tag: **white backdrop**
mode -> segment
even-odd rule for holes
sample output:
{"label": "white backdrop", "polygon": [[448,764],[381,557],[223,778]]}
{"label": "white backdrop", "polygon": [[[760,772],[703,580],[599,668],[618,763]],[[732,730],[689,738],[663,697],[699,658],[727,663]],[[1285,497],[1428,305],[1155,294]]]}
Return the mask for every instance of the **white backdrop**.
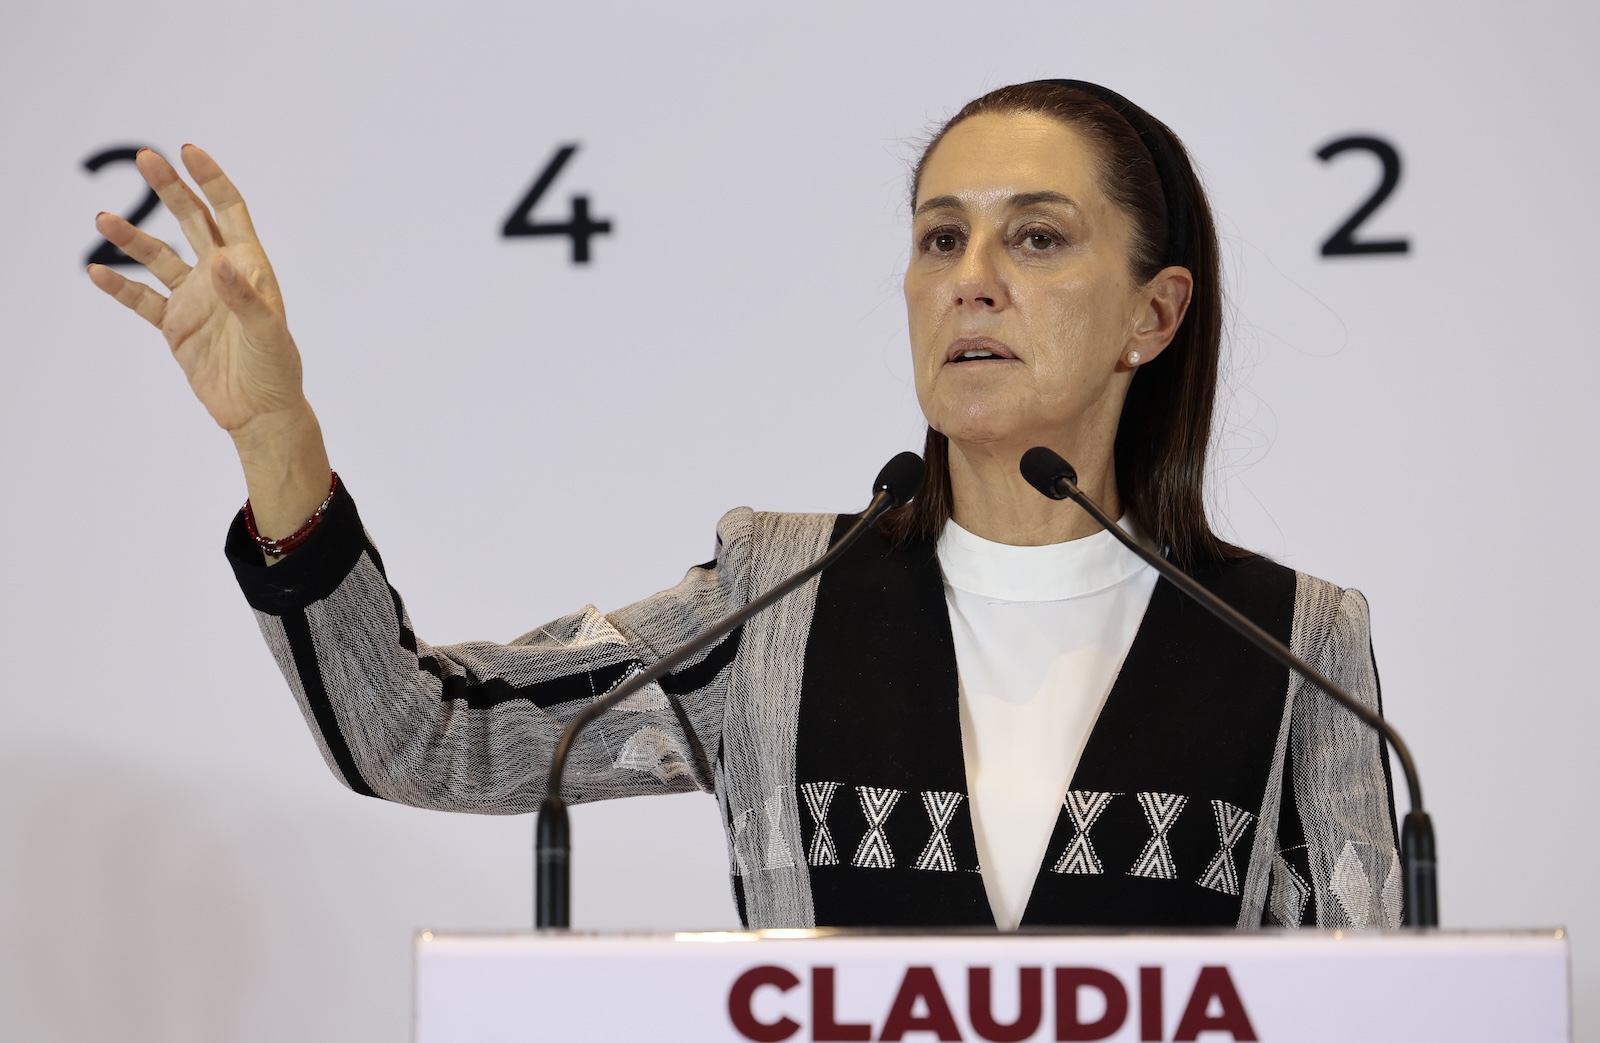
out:
{"label": "white backdrop", "polygon": [[[906,167],[933,124],[988,87],[1044,76],[1092,78],[1122,91],[1176,127],[1201,162],[1218,210],[1233,297],[1229,388],[1218,440],[1216,501],[1227,531],[1244,544],[1369,594],[1389,714],[1415,745],[1440,837],[1446,925],[1570,925],[1580,1037],[1600,1036],[1600,900],[1594,887],[1595,693],[1587,658],[1596,616],[1592,289],[1600,8],[1573,2],[1282,5],[1028,2],[887,4],[447,5],[290,0],[270,5],[90,1],[0,10],[5,375],[0,390],[5,691],[0,741],[0,1035],[12,1040],[404,1040],[409,1030],[409,940],[414,928],[518,928],[530,922],[530,821],[430,814],[352,796],[325,770],[219,553],[224,527],[243,492],[229,445],[193,401],[157,335],[92,288],[82,273],[96,209],[127,211],[142,193],[129,163],[86,172],[82,160],[111,146],[205,144],[242,186],[278,270],[334,456],[425,639],[509,638],[588,601],[611,608],[668,585],[710,552],[713,523],[727,507],[854,511],[883,459],[920,441],[898,286],[907,253]],[[712,927],[733,922],[713,801],[689,796],[584,808],[576,814],[578,925]],[[1378,162],[1363,152],[1318,162],[1315,149],[1350,133],[1378,134],[1400,150],[1404,177],[1363,234],[1410,239],[1408,255],[1322,258],[1317,247],[1377,183]],[[501,238],[501,225],[558,145],[581,144],[538,212],[559,221],[580,192],[615,228],[576,266],[565,238]],[[144,227],[175,235],[164,213]]]}

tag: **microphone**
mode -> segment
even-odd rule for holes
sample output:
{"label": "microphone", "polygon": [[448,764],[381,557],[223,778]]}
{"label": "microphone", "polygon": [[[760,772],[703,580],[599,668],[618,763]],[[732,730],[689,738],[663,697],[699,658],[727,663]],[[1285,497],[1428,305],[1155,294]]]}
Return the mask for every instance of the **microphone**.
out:
{"label": "microphone", "polygon": [[1252,621],[1169,562],[1135,540],[1078,488],[1076,471],[1054,451],[1042,446],[1027,450],[1020,462],[1021,475],[1035,488],[1050,499],[1071,499],[1124,545],[1175,586],[1211,612],[1279,664],[1300,674],[1376,731],[1392,746],[1406,779],[1411,809],[1403,821],[1401,847],[1405,899],[1403,923],[1412,927],[1438,927],[1438,914],[1435,843],[1431,820],[1424,809],[1419,778],[1409,749],[1402,738],[1383,716],[1350,695]]}
{"label": "microphone", "polygon": [[872,501],[836,544],[811,564],[707,629],[646,669],[632,675],[607,694],[588,705],[571,720],[558,742],[549,770],[547,793],[538,812],[535,857],[536,887],[536,928],[565,928],[570,927],[570,831],[566,805],[560,795],[565,763],[576,739],[596,719],[640,689],[657,679],[783,598],[841,557],[884,513],[908,502],[920,490],[926,469],[921,456],[909,451],[897,455],[881,469],[874,483]]}

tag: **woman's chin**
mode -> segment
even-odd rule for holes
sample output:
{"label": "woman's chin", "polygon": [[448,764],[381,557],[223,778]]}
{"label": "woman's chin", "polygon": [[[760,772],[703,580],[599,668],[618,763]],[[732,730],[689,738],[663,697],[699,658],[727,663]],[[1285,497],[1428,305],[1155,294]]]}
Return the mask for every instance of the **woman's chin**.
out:
{"label": "woman's chin", "polygon": [[979,420],[971,418],[964,419],[947,425],[934,425],[954,444],[976,450],[999,448],[1027,441],[1028,432],[1013,422],[1006,422],[1006,418],[994,418],[990,420]]}

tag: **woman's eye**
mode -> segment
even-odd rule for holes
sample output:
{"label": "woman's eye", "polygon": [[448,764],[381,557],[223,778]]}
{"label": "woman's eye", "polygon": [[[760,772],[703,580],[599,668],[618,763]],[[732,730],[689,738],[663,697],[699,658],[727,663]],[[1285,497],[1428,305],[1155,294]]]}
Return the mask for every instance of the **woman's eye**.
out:
{"label": "woman's eye", "polygon": [[1027,248],[1037,251],[1047,250],[1057,245],[1057,240],[1054,234],[1039,230],[1032,230],[1023,234],[1023,243]]}
{"label": "woman's eye", "polygon": [[928,239],[928,248],[934,253],[951,253],[959,247],[959,241],[955,233],[947,231],[933,233]]}

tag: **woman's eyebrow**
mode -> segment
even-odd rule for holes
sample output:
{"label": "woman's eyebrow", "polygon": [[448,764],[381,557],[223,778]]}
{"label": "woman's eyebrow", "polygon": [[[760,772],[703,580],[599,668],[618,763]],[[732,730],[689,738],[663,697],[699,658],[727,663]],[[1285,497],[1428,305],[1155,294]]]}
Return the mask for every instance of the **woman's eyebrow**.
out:
{"label": "woman's eyebrow", "polygon": [[914,215],[919,215],[934,210],[946,209],[960,211],[966,209],[959,198],[953,195],[944,195],[926,200],[915,208]]}
{"label": "woman's eyebrow", "polygon": [[1022,209],[1045,203],[1064,205],[1075,210],[1079,209],[1075,201],[1070,197],[1059,192],[1046,190],[1019,194],[1011,197],[1007,204],[1014,209]]}
{"label": "woman's eyebrow", "polygon": [[[1072,198],[1062,193],[1050,189],[1013,195],[1005,202],[1009,209],[1023,209],[1043,204],[1052,204],[1063,205],[1075,210],[1080,209]],[[947,210],[962,211],[966,209],[961,200],[952,194],[929,198],[915,208],[914,216],[937,210]]]}

